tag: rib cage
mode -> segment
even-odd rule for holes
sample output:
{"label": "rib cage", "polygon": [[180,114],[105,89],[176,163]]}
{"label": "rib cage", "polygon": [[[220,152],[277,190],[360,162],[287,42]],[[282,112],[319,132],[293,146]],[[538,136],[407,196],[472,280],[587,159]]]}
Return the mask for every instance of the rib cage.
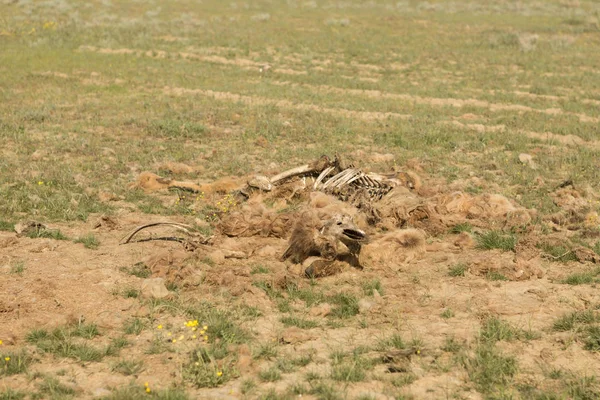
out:
{"label": "rib cage", "polygon": [[334,169],[334,167],[327,167],[319,176],[313,185],[313,189],[322,191],[340,197],[342,200],[354,202],[358,198],[364,199],[366,196],[370,201],[375,201],[379,200],[393,189],[394,185],[384,181],[379,177],[364,173],[360,170],[353,167],[347,168],[325,180],[325,179]]}

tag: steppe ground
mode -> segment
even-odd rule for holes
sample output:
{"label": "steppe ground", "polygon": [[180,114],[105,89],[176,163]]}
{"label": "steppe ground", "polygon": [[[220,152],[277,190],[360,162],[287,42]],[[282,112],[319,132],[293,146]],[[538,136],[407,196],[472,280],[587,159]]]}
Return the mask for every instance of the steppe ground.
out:
{"label": "steppe ground", "polygon": [[[130,399],[262,398],[367,399],[600,399],[600,268],[594,266],[600,251],[599,205],[600,195],[600,3],[592,0],[386,1],[333,0],[243,1],[0,0],[0,399],[85,398]],[[311,280],[279,259],[287,240],[273,237],[225,238],[218,229],[220,221],[243,207],[228,192],[254,174],[271,175],[336,152],[363,169],[383,173],[410,172],[421,177],[419,196],[430,199],[459,191],[472,200],[499,193],[531,217],[516,227],[468,217],[448,229],[425,230],[427,250],[413,258],[397,254],[382,265]],[[122,236],[139,224],[168,220],[191,224],[204,235],[215,234],[215,244],[190,253],[177,242],[151,241],[118,245]],[[178,190],[147,190],[135,184],[143,171],[206,186],[206,193],[190,195]],[[164,277],[169,296],[158,299],[141,292],[142,281],[154,277]],[[287,211],[305,207],[301,197],[265,201],[265,207]],[[15,224],[34,220],[48,226],[15,234]],[[525,247],[527,270],[519,269]]]}

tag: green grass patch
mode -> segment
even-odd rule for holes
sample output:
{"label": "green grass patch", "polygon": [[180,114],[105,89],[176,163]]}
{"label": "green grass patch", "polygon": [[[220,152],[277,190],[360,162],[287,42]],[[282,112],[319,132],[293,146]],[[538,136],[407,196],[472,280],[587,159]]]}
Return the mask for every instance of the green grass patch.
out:
{"label": "green grass patch", "polygon": [[359,313],[358,301],[357,297],[351,294],[343,293],[339,293],[328,298],[328,302],[334,305],[334,306],[329,316],[336,318],[345,319],[355,316]]}
{"label": "green grass patch", "polygon": [[484,321],[479,334],[480,341],[488,343],[494,343],[498,341],[529,340],[538,337],[539,335],[530,331],[526,331],[522,329],[516,328],[507,322],[494,317],[490,317]]}
{"label": "green grass patch", "polygon": [[600,322],[600,312],[589,309],[588,310],[578,311],[566,314],[560,317],[554,321],[552,328],[556,331],[569,331],[574,329],[580,325],[587,325],[592,324],[596,322]]}
{"label": "green grass patch", "polygon": [[406,349],[406,344],[400,334],[396,333],[385,339],[380,340],[377,345],[377,349],[381,351],[385,351],[391,349]]}
{"label": "green grass patch", "polygon": [[148,322],[140,318],[134,317],[136,318],[131,318],[125,321],[123,325],[123,330],[125,334],[138,335],[148,326]]}
{"label": "green grass patch", "polygon": [[113,372],[114,371],[127,376],[136,375],[144,370],[143,365],[144,365],[143,361],[139,360],[120,360],[111,368]]}
{"label": "green grass patch", "polygon": [[25,263],[22,261],[17,261],[11,265],[9,273],[14,274],[22,276],[25,270]]}
{"label": "green grass patch", "polygon": [[38,391],[49,398],[69,398],[73,396],[77,393],[75,388],[66,385],[60,382],[57,378],[51,377],[45,377],[42,382],[37,384]]}
{"label": "green grass patch", "polygon": [[238,374],[234,366],[234,362],[231,358],[223,359],[218,363],[213,355],[206,348],[202,347],[195,350],[190,353],[189,360],[182,368],[182,373],[184,380],[192,384],[198,388],[211,388],[219,386],[227,382],[232,379],[237,378]]}
{"label": "green grass patch", "polygon": [[17,352],[15,351],[8,351],[0,347],[0,376],[7,376],[19,374],[26,372],[29,365],[33,362],[33,358],[27,351],[23,350]]}
{"label": "green grass patch", "polygon": [[596,268],[592,270],[585,272],[571,274],[560,282],[564,284],[574,285],[578,285],[596,283],[600,282],[600,268]]}
{"label": "green grass patch", "polygon": [[466,264],[462,263],[458,263],[450,267],[449,266],[448,275],[452,277],[461,277],[465,276],[465,272],[468,270],[468,266]]}
{"label": "green grass patch", "polygon": [[93,324],[79,324],[75,326],[66,326],[57,328],[50,332],[43,330],[32,330],[26,337],[27,342],[34,344],[42,351],[53,354],[58,357],[71,358],[81,362],[96,362],[101,361],[104,357],[117,355],[120,348],[124,346],[123,341],[116,339],[102,349],[88,344],[85,342],[99,335],[97,327]]}
{"label": "green grass patch", "polygon": [[487,280],[494,281],[508,281],[509,279],[504,275],[499,272],[495,271],[489,271],[485,276]]}
{"label": "green grass patch", "polygon": [[[110,395],[102,398],[102,400],[142,400],[150,398],[161,400],[187,400],[190,398],[182,388],[169,388],[156,390],[150,385],[147,387],[131,383],[126,386],[122,386],[114,389]],[[149,388],[150,393],[146,392]]]}
{"label": "green grass patch", "polygon": [[464,360],[464,363],[471,381],[475,383],[478,390],[485,394],[496,392],[500,392],[508,387],[518,370],[518,366],[516,358],[512,356],[505,356],[497,349],[493,345],[487,344],[480,344],[476,349],[474,355]]}
{"label": "green grass patch", "polygon": [[144,278],[142,279],[148,278],[152,275],[152,271],[150,267],[148,267],[145,263],[141,262],[139,262],[130,267],[121,267],[120,269],[121,271],[137,277],[140,278]]}
{"label": "green grass patch", "polygon": [[318,322],[312,320],[295,317],[287,316],[289,317],[283,317],[279,320],[286,326],[294,326],[303,329],[310,329],[315,328],[319,326]]}
{"label": "green grass patch", "polygon": [[503,233],[499,231],[490,231],[476,236],[477,242],[477,247],[484,250],[499,249],[505,251],[514,251],[517,241],[516,235]]}
{"label": "green grass patch", "polygon": [[271,367],[269,368],[260,370],[258,374],[259,378],[264,382],[275,382],[281,379],[281,371],[276,367]]}
{"label": "green grass patch", "polygon": [[380,295],[384,296],[384,290],[381,283],[379,279],[374,279],[372,280],[366,281],[361,284],[362,289],[364,294],[368,296],[373,296],[375,289]]}
{"label": "green grass patch", "polygon": [[35,228],[36,229],[29,230],[26,234],[27,237],[35,239],[36,238],[46,238],[56,240],[68,240],[70,239],[59,230],[55,229]]}
{"label": "green grass patch", "polygon": [[9,388],[0,393],[0,400],[20,400],[25,399],[27,393]]}
{"label": "green grass patch", "polygon": [[12,222],[11,222],[4,220],[0,220],[0,231],[2,231],[13,232],[15,224]]}
{"label": "green grass patch", "polygon": [[449,233],[456,234],[458,234],[464,232],[470,233],[473,231],[473,227],[470,223],[466,222],[464,223],[460,223],[452,227],[449,231]]}
{"label": "green grass patch", "polygon": [[100,243],[96,237],[92,234],[88,234],[84,236],[82,236],[74,240],[74,243],[79,243],[83,244],[85,248],[90,249],[96,249],[99,247]]}

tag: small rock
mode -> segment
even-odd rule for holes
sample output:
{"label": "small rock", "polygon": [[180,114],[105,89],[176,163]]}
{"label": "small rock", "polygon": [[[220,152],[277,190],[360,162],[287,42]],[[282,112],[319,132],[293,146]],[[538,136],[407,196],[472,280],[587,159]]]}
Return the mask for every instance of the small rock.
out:
{"label": "small rock", "polygon": [[519,153],[519,161],[524,164],[529,165],[532,169],[536,169],[537,167],[534,161],[533,162],[533,157],[529,154],[525,153],[521,153],[520,155]]}
{"label": "small rock", "polygon": [[332,309],[331,305],[327,303],[323,303],[311,308],[309,312],[310,316],[317,316],[324,317],[330,314]]}
{"label": "small rock", "polygon": [[14,229],[18,237],[19,236],[26,236],[31,233],[40,231],[47,230],[47,226],[38,222],[34,221],[27,221],[25,222],[20,222],[14,225]]}
{"label": "small rock", "polygon": [[359,309],[359,313],[363,314],[369,311],[374,305],[375,304],[371,301],[367,299],[363,298],[364,299],[359,300],[358,305]]}
{"label": "small rock", "polygon": [[259,189],[263,191],[271,191],[272,189],[272,185],[270,180],[267,176],[257,175],[251,179],[247,182],[250,187],[258,188]]}
{"label": "small rock", "polygon": [[313,335],[312,335],[305,331],[299,328],[295,327],[291,327],[284,330],[281,336],[281,342],[288,344],[295,344],[304,342],[313,339]]}
{"label": "small rock", "polygon": [[119,224],[117,220],[114,218],[110,216],[106,215],[101,215],[96,221],[93,226],[93,229],[96,229],[105,228],[110,231],[119,228]]}
{"label": "small rock", "polygon": [[154,298],[159,299],[168,297],[171,294],[168,290],[165,285],[165,280],[162,278],[150,278],[142,280],[141,291],[141,296],[148,298]]}

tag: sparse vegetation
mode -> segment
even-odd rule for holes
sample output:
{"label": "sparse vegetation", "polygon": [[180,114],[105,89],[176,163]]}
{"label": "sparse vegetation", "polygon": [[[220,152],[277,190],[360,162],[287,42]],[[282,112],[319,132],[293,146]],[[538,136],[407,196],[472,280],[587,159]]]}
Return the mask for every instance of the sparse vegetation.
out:
{"label": "sparse vegetation", "polygon": [[468,268],[466,264],[460,263],[454,265],[449,268],[448,275],[452,277],[460,277],[464,276]]}
{"label": "sparse vegetation", "polygon": [[152,270],[146,265],[142,262],[139,262],[130,267],[123,267],[122,266],[121,271],[137,277],[140,278],[147,278],[151,276],[152,274]]}
{"label": "sparse vegetation", "polygon": [[127,376],[132,375],[136,375],[142,371],[143,371],[143,361],[137,360],[119,360],[112,368],[112,370],[120,373]]}
{"label": "sparse vegetation", "polygon": [[26,397],[26,393],[8,388],[0,393],[0,400],[21,400],[25,398]]}
{"label": "sparse vegetation", "polygon": [[0,376],[8,376],[23,373],[27,371],[28,366],[32,363],[33,359],[31,355],[24,350],[18,352],[10,351],[5,351],[5,349],[0,348]]}
{"label": "sparse vegetation", "polygon": [[514,251],[517,241],[517,237],[513,234],[509,234],[497,231],[490,231],[476,236],[477,240],[478,247],[485,250],[498,249],[505,251]]}
{"label": "sparse vegetation", "polygon": [[53,398],[64,398],[68,396],[72,396],[76,394],[76,390],[72,387],[61,383],[58,379],[49,376],[44,378],[42,382],[37,384],[38,389],[40,393],[48,397]]}
{"label": "sparse vegetation", "polygon": [[13,274],[21,275],[24,273],[25,269],[25,263],[22,261],[17,261],[19,262],[15,262],[10,268],[10,273]]}
{"label": "sparse vegetation", "polygon": [[287,326],[295,326],[302,329],[310,329],[319,326],[317,322],[310,320],[297,317],[284,317],[280,319],[282,323]]}
{"label": "sparse vegetation", "polygon": [[572,274],[562,280],[562,283],[571,285],[575,285],[588,284],[600,282],[600,268],[595,268],[594,270],[586,272]]}
{"label": "sparse vegetation", "polygon": [[98,248],[100,243],[99,242],[96,237],[92,234],[89,234],[82,236],[74,240],[75,243],[79,243],[83,244],[85,248],[90,249],[96,249]]}
{"label": "sparse vegetation", "polygon": [[145,321],[141,319],[136,317],[137,318],[132,318],[126,321],[125,322],[123,328],[124,333],[127,334],[139,335],[147,325]]}
{"label": "sparse vegetation", "polygon": [[378,295],[383,295],[385,294],[380,280],[379,279],[375,279],[373,280],[367,281],[362,284],[363,293],[366,295],[371,296],[373,295],[375,290],[380,294]]}
{"label": "sparse vegetation", "polygon": [[569,248],[565,246],[559,245],[552,245],[549,243],[543,243],[540,247],[544,252],[550,256],[550,259],[559,262],[566,263],[572,261],[577,261],[577,258],[574,252]]}
{"label": "sparse vegetation", "polygon": [[481,344],[476,349],[473,357],[467,358],[464,362],[470,378],[477,386],[478,390],[484,393],[488,393],[500,391],[508,385],[512,380],[518,369],[516,357],[504,355],[492,345],[488,344]]}
{"label": "sparse vegetation", "polygon": [[265,382],[273,382],[277,381],[281,379],[281,373],[279,369],[275,367],[271,367],[271,368],[264,369],[260,371],[258,375],[261,380]]}
{"label": "sparse vegetation", "polygon": [[36,238],[44,238],[58,240],[69,240],[69,238],[63,234],[60,230],[54,229],[36,228],[38,229],[32,229],[27,232],[27,237],[35,239]]}
{"label": "sparse vegetation", "polygon": [[78,337],[89,340],[100,334],[95,324],[78,324],[74,326],[64,326],[55,329],[50,333],[45,330],[33,330],[28,334],[26,338],[29,343],[34,344],[42,351],[53,354],[58,357],[72,358],[82,362],[97,362],[108,356],[113,356],[117,354],[119,349],[123,347],[123,343],[118,341],[114,341],[102,349],[84,342],[82,342],[74,339]]}
{"label": "sparse vegetation", "polygon": [[238,376],[234,366],[232,360],[225,359],[217,363],[212,354],[203,348],[198,348],[190,353],[190,360],[183,368],[183,378],[187,381],[199,388],[209,388],[216,387]]}
{"label": "sparse vegetation", "polygon": [[[227,2],[212,0],[150,1],[0,0],[0,316],[0,400],[91,398],[122,400],[239,397],[257,399],[365,399],[381,396],[398,399],[600,399],[599,367],[591,361],[600,350],[600,311],[594,294],[600,281],[600,171],[599,5],[596,0],[492,1],[327,0]],[[304,267],[280,259],[291,230],[309,208],[321,215],[348,211],[368,236],[358,257],[364,269],[332,264],[332,276],[306,278]],[[361,193],[334,192],[343,205],[313,192],[315,177],[285,179],[268,191],[256,189],[251,181],[338,154],[338,162],[393,180],[399,186],[374,203],[365,195],[388,190],[376,187]],[[119,244],[137,225],[174,220],[191,228],[155,226],[138,233],[128,244]],[[162,293],[141,292],[142,279],[163,278],[154,282]],[[353,245],[327,243],[343,253]]]}
{"label": "sparse vegetation", "polygon": [[464,232],[471,233],[473,229],[473,227],[470,223],[466,222],[464,223],[460,223],[456,225],[450,229],[450,233],[457,234]]}

